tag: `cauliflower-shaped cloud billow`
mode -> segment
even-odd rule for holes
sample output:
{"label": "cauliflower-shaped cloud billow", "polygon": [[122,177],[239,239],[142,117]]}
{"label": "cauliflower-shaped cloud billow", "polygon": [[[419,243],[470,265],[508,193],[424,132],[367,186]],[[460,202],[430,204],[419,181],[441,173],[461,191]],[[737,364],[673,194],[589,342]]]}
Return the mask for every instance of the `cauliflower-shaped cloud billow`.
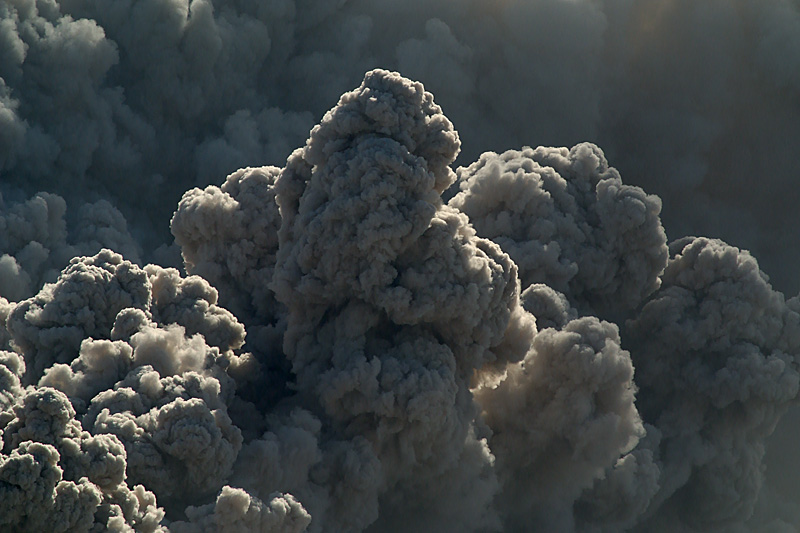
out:
{"label": "cauliflower-shaped cloud billow", "polygon": [[666,508],[694,527],[733,523],[752,514],[763,479],[764,439],[772,432],[779,418],[797,396],[800,385],[797,356],[800,351],[800,316],[768,282],[752,255],[720,241],[706,238],[684,238],[670,244],[671,257],[662,279],[662,287],[649,298],[638,316],[625,327],[640,389],[639,404],[645,421],[658,427],[659,435],[656,451],[663,464],[662,489],[658,500],[667,500]]}
{"label": "cauliflower-shaped cloud billow", "polygon": [[195,188],[185,193],[171,221],[171,230],[181,250],[187,271],[202,277],[219,291],[221,304],[236,314],[250,328],[272,324],[278,320],[280,310],[269,287],[272,277],[278,245],[278,231],[281,219],[275,199],[274,183],[280,171],[279,167],[259,167],[241,169],[229,175],[221,187],[210,186],[203,190]]}
{"label": "cauliflower-shaped cloud billow", "polygon": [[[222,489],[242,445],[241,433],[226,412],[233,399],[236,378],[258,369],[248,355],[236,351],[244,342],[244,328],[228,311],[216,306],[216,291],[199,277],[182,278],[176,270],[150,266],[143,269],[106,249],[95,256],[74,259],[55,283],[46,286],[34,297],[9,307],[7,349],[0,357],[3,393],[0,397],[0,428],[6,472],[20,464],[48,465],[50,481],[32,485],[18,484],[8,501],[43,501],[48,513],[36,519],[64,522],[65,528],[152,531],[163,529],[164,506],[182,511],[199,494],[211,498]],[[41,531],[26,509],[9,503],[9,524],[16,524],[23,531]],[[59,513],[71,512],[71,518],[58,519]],[[36,500],[29,491],[39,491]]]}
{"label": "cauliflower-shaped cloud billow", "polygon": [[164,515],[163,510],[155,506],[155,497],[141,486],[129,487],[126,483],[126,450],[116,436],[105,434],[93,435],[82,428],[67,397],[59,391],[48,387],[28,390],[11,409],[0,413],[0,427],[3,437],[3,448],[0,457],[0,488],[3,512],[0,525],[19,531],[80,531],[118,529],[154,532],[161,530],[160,523]]}
{"label": "cauliflower-shaped cloud billow", "polygon": [[484,411],[484,418],[494,434],[488,442],[497,459],[497,467],[506,493],[500,501],[507,506],[508,526],[516,530],[532,518],[554,530],[567,530],[575,527],[572,506],[584,490],[591,487],[594,481],[603,477],[619,458],[632,450],[645,432],[634,402],[633,366],[628,352],[622,349],[616,325],[592,317],[571,320],[560,330],[550,328],[542,331],[535,337],[530,351],[523,360],[507,368],[507,378],[496,387],[478,389],[476,397]]}
{"label": "cauliflower-shaped cloud billow", "polygon": [[[312,399],[315,409],[345,442],[321,446],[323,464],[340,459],[331,451],[355,446],[354,458],[363,456],[364,468],[377,456],[376,493],[412,494],[421,476],[439,487],[468,468],[457,468],[460,459],[471,466],[472,498],[477,498],[473,514],[451,518],[462,525],[494,523],[491,509],[483,510],[492,494],[491,455],[470,454],[477,437],[471,428],[476,414],[468,387],[477,369],[523,357],[522,343],[504,343],[508,329],[520,336],[534,332],[533,318],[519,306],[516,266],[495,243],[477,237],[463,214],[443,204],[440,194],[455,178],[448,165],[458,155],[458,135],[422,86],[393,73],[377,70],[367,74],[361,87],[345,95],[312,132],[306,146],[292,154],[274,186],[282,220],[276,266],[272,284],[276,297],[288,310],[284,347],[302,397]],[[411,497],[405,503],[393,498],[388,506],[421,506],[421,501]],[[378,519],[377,513],[358,527]]]}
{"label": "cauliflower-shaped cloud billow", "polygon": [[659,220],[661,201],[637,187],[624,185],[617,170],[610,167],[602,151],[595,145],[584,143],[570,148],[524,148],[520,151],[510,150],[500,154],[486,152],[476,163],[459,169],[460,191],[448,203],[467,214],[480,236],[495,240],[518,265],[523,289],[540,282],[564,293],[580,311],[612,313],[634,308],[659,285],[659,277],[667,261],[666,236]]}
{"label": "cauliflower-shaped cloud billow", "polygon": [[47,285],[34,297],[20,303],[10,313],[7,320],[7,326],[14,343],[25,356],[27,368],[26,379],[28,383],[37,381],[45,369],[55,363],[68,363],[76,356],[82,340],[88,337],[107,339],[117,314],[125,308],[148,309],[152,298],[145,272],[119,255],[105,249],[93,257],[73,259],[61,275],[57,283]]}

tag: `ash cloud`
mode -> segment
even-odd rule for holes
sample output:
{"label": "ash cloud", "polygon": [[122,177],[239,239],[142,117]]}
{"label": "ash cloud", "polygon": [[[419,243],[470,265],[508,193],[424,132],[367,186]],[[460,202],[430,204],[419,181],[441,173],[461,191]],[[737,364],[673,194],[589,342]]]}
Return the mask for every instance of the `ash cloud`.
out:
{"label": "ash cloud", "polygon": [[[357,85],[366,70],[377,67],[395,69],[426,84],[458,126],[464,146],[459,164],[468,165],[484,151],[502,151],[523,146],[572,146],[587,140],[601,146],[627,181],[665,199],[664,222],[674,235],[713,235],[754,251],[777,284],[792,294],[800,289],[792,266],[800,262],[800,241],[780,228],[797,222],[793,139],[798,138],[797,68],[800,10],[792,0],[734,0],[700,4],[692,1],[556,0],[488,2],[481,0],[301,2],[280,0],[250,6],[231,0],[125,2],[112,8],[92,0],[24,1],[2,3],[0,38],[0,169],[4,196],[15,190],[19,202],[43,190],[62,196],[76,211],[85,200],[109,199],[135,227],[136,238],[149,253],[170,239],[164,224],[184,191],[213,184],[240,167],[283,164],[290,151],[304,142],[309,129],[339,95]],[[765,186],[751,187],[755,175]]]}
{"label": "ash cloud", "polygon": [[797,238],[775,229],[796,217],[792,180],[797,111],[795,92],[800,9],[789,0],[702,3],[685,1],[331,2],[146,1],[108,5],[90,0],[0,0],[0,456],[0,529],[37,531],[53,523],[78,531],[591,531],[794,531],[800,526],[790,484],[771,485],[767,476],[790,460],[785,445],[768,447],[770,434],[792,434],[779,420],[795,404],[800,382],[800,304],[777,290],[796,291]]}

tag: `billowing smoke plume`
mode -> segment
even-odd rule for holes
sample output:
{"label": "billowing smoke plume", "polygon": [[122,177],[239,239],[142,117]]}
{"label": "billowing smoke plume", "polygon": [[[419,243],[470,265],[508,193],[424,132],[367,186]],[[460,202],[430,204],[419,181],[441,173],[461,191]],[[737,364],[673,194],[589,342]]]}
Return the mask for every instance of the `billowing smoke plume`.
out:
{"label": "billowing smoke plume", "polygon": [[489,152],[483,154],[478,162],[460,170],[461,190],[449,203],[467,214],[479,234],[491,239],[508,252],[519,268],[519,277],[524,289],[535,283],[542,283],[565,294],[570,302],[585,313],[600,312],[606,309],[634,309],[656,288],[667,258],[666,236],[659,220],[661,204],[657,197],[646,195],[640,188],[624,185],[617,171],[609,165],[599,148],[587,143],[568,149],[543,148],[508,151],[500,155]]}
{"label": "billowing smoke plume", "polygon": [[[788,229],[797,225],[796,147],[800,134],[800,4],[795,0],[511,0],[305,1],[173,0],[0,0],[0,531],[84,530],[257,531],[571,530],[584,531],[800,531],[795,430],[778,420],[797,398],[800,303],[789,295],[799,289],[800,237]],[[339,95],[358,84],[367,77],[309,132]],[[425,82],[423,87],[377,66]]]}
{"label": "billowing smoke plume", "polygon": [[[718,240],[688,237],[667,244],[659,198],[624,182],[595,144],[484,153],[474,164],[453,170],[461,138],[423,85],[386,70],[371,70],[358,88],[344,94],[282,167],[245,167],[230,174],[221,184],[186,191],[170,225],[188,273],[151,264],[143,267],[108,249],[72,259],[56,278],[51,272],[59,254],[134,242],[110,207],[93,233],[85,223],[70,233],[62,198],[43,193],[8,208],[9,246],[6,262],[28,291],[53,278],[29,298],[0,303],[0,527],[17,531],[40,531],[58,523],[64,531],[345,531],[693,531],[791,528],[794,510],[764,496],[765,441],[800,391],[800,303],[774,290],[750,254]],[[29,248],[41,251],[42,261],[28,269]]]}
{"label": "billowing smoke plume", "polygon": [[23,202],[43,190],[64,197],[71,212],[80,213],[82,203],[107,199],[124,213],[148,260],[172,258],[174,254],[150,255],[154,248],[170,239],[165,223],[185,190],[216,183],[239,167],[283,164],[293,148],[302,144],[315,121],[370,68],[391,68],[424,83],[457,126],[464,142],[460,164],[468,165],[489,149],[498,152],[527,145],[570,146],[589,140],[601,146],[627,181],[665,199],[663,218],[671,235],[710,234],[753,251],[778,286],[795,294],[800,288],[795,266],[800,263],[800,237],[784,228],[797,226],[796,141],[800,134],[800,108],[796,97],[800,82],[800,7],[795,0],[553,0],[343,0],[271,0],[252,4],[236,0],[146,0],[113,4],[96,0],[3,0],[0,4],[0,186],[6,204]]}

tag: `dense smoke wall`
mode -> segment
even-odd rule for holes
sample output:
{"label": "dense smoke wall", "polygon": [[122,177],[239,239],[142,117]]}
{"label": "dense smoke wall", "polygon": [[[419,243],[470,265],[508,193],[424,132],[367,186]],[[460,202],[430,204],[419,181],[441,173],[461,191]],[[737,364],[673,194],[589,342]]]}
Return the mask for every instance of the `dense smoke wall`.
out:
{"label": "dense smoke wall", "polygon": [[[791,425],[777,423],[797,398],[800,336],[795,268],[800,262],[794,162],[799,127],[800,5],[791,1],[678,1],[240,2],[157,0],[124,2],[0,0],[0,319],[0,482],[3,528],[34,531],[61,522],[66,530],[276,531],[543,530],[794,531],[800,527],[795,484],[773,473],[800,469]],[[374,67],[399,70],[420,84]]]}
{"label": "dense smoke wall", "polygon": [[366,70],[377,67],[395,69],[426,84],[458,127],[463,143],[459,164],[468,165],[486,150],[502,151],[523,146],[569,146],[588,140],[601,146],[628,181],[664,198],[663,220],[673,235],[711,234],[753,251],[779,288],[794,294],[800,289],[794,271],[800,260],[798,233],[786,230],[798,224],[795,152],[799,129],[800,6],[793,0],[645,0],[369,1],[277,1],[261,2],[161,0],[108,4],[89,0],[38,1],[4,1],[0,6],[0,169],[5,202],[26,200],[41,190],[64,196],[73,211],[84,202],[107,198],[127,217],[137,238],[148,251],[170,239],[164,224],[185,189],[213,183],[242,166],[283,165],[290,151],[305,140],[308,130],[342,93],[357,85]]}

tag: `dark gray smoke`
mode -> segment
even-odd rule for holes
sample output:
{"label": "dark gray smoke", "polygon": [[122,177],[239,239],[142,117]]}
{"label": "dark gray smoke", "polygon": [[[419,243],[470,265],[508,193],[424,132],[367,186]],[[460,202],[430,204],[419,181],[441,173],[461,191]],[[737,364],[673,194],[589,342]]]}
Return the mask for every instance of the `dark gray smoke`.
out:
{"label": "dark gray smoke", "polygon": [[790,0],[669,1],[591,0],[262,2],[182,1],[0,0],[0,324],[0,530],[214,531],[709,531],[798,531],[800,525],[795,475],[798,466],[791,425],[778,425],[800,388],[800,303],[780,292],[796,291],[800,239],[784,229],[798,218],[793,180],[798,123],[800,5]]}
{"label": "dark gray smoke", "polygon": [[691,0],[506,0],[314,1],[272,0],[255,4],[233,0],[105,2],[93,0],[7,0],[0,5],[0,169],[6,202],[26,200],[41,190],[60,194],[77,213],[82,203],[104,197],[121,209],[148,253],[169,239],[164,223],[187,188],[215,184],[239,167],[283,164],[290,151],[304,141],[311,126],[339,95],[357,85],[366,70],[377,67],[395,69],[426,84],[458,127],[464,145],[460,164],[471,164],[483,151],[535,146],[571,146],[587,140],[599,144],[629,182],[665,199],[664,220],[672,235],[709,234],[754,251],[778,286],[794,294],[800,289],[792,266],[800,263],[800,237],[784,229],[798,223],[794,140],[800,137],[800,108],[796,96],[800,81],[800,7],[795,0],[723,0],[700,4]]}

